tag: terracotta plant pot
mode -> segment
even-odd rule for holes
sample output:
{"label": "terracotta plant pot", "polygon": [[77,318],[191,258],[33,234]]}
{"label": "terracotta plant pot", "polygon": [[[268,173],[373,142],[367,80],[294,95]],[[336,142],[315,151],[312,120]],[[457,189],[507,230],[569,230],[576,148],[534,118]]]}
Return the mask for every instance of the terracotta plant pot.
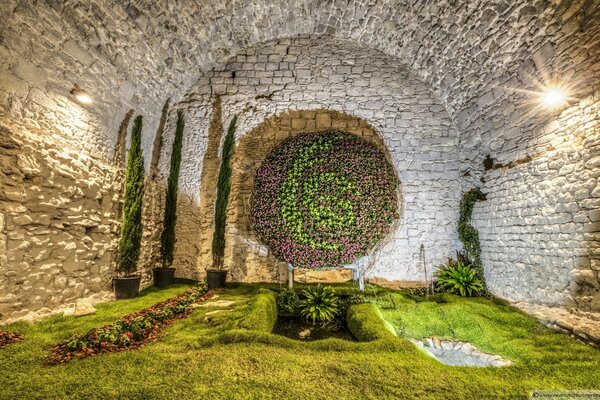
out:
{"label": "terracotta plant pot", "polygon": [[152,270],[154,286],[161,288],[165,288],[174,283],[175,275],[175,268],[156,268]]}
{"label": "terracotta plant pot", "polygon": [[211,269],[207,271],[207,280],[208,288],[211,289],[221,288],[225,288],[225,285],[228,271],[222,270]]}
{"label": "terracotta plant pot", "polygon": [[114,291],[116,299],[127,299],[135,297],[139,294],[141,277],[139,276],[135,276],[131,277],[117,277],[113,278]]}

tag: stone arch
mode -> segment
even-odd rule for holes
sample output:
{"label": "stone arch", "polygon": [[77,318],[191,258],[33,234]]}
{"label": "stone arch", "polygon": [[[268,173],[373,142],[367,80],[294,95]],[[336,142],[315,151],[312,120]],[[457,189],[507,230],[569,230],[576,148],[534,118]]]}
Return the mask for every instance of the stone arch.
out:
{"label": "stone arch", "polygon": [[[385,152],[386,156],[391,160],[389,152],[381,136],[369,122],[361,118],[346,113],[333,110],[318,109],[288,111],[272,116],[248,132],[244,132],[236,146],[232,161],[233,172],[231,181],[232,187],[228,208],[226,262],[229,266],[232,279],[236,281],[268,281],[281,279],[281,271],[286,271],[285,265],[281,266],[272,258],[268,249],[259,242],[251,226],[250,215],[250,200],[254,183],[256,170],[276,146],[286,139],[301,133],[332,129],[356,135],[374,144]],[[296,276],[300,279],[309,274],[315,279],[348,279],[348,272],[330,271],[322,273],[299,270]],[[400,220],[402,201],[399,197]]]}
{"label": "stone arch", "polygon": [[[283,39],[251,47],[198,79],[182,101],[173,107],[184,109],[186,116],[186,133],[184,144],[180,196],[187,196],[199,204],[199,209],[186,214],[178,223],[179,256],[178,271],[182,276],[201,277],[211,262],[212,202],[203,198],[207,192],[212,192],[210,179],[204,179],[207,166],[214,169],[218,167],[218,160],[206,160],[206,148],[217,154],[211,143],[218,146],[225,128],[235,113],[238,117],[237,142],[243,140],[244,134],[253,130],[274,116],[290,112],[298,115],[288,121],[299,129],[312,129],[311,122],[302,122],[301,114],[324,110],[351,115],[369,123],[391,154],[392,162],[403,184],[404,199],[403,208],[411,218],[397,230],[383,250],[374,275],[392,280],[424,281],[424,271],[419,257],[421,244],[426,247],[429,263],[437,264],[454,254],[457,248],[456,228],[460,190],[458,135],[447,112],[428,84],[421,80],[396,59],[373,48],[330,36],[303,36],[292,39]],[[217,134],[212,128],[211,115],[220,112],[221,129]],[[167,152],[161,159],[161,171],[166,180],[169,156]],[[213,106],[215,95],[222,100],[217,111]],[[163,149],[168,152],[171,135]]]}

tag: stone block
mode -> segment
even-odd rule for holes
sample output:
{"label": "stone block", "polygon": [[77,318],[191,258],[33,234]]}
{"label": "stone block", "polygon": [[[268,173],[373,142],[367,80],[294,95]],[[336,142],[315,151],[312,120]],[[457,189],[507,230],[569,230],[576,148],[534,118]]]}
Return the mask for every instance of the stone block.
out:
{"label": "stone block", "polygon": [[324,129],[331,128],[331,115],[328,113],[318,113],[316,116],[316,128],[319,129]]}

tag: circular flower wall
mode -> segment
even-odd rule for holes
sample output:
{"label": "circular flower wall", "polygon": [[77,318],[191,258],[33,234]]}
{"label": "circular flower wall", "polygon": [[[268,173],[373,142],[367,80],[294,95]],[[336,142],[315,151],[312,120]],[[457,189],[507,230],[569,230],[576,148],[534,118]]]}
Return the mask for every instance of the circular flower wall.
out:
{"label": "circular flower wall", "polygon": [[377,146],[354,135],[333,131],[306,133],[287,139],[275,148],[258,169],[251,204],[252,224],[258,236],[272,251],[276,258],[291,263],[296,267],[319,268],[339,267],[353,262],[363,255],[388,233],[393,222],[397,217],[398,196],[397,191],[399,183],[393,168],[381,150]]}

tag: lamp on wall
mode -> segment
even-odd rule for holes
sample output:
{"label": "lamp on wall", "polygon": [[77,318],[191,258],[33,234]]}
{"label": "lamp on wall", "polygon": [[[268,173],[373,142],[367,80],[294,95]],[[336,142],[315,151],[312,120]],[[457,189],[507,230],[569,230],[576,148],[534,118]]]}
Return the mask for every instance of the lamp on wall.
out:
{"label": "lamp on wall", "polygon": [[568,95],[567,91],[563,88],[559,86],[554,85],[545,87],[543,91],[540,95],[540,99],[542,104],[547,108],[551,109],[556,108],[562,105],[566,102]]}
{"label": "lamp on wall", "polygon": [[93,100],[89,94],[84,90],[82,89],[77,85],[75,85],[73,89],[70,92],[70,93],[78,103],[83,104],[89,104],[93,102]]}

